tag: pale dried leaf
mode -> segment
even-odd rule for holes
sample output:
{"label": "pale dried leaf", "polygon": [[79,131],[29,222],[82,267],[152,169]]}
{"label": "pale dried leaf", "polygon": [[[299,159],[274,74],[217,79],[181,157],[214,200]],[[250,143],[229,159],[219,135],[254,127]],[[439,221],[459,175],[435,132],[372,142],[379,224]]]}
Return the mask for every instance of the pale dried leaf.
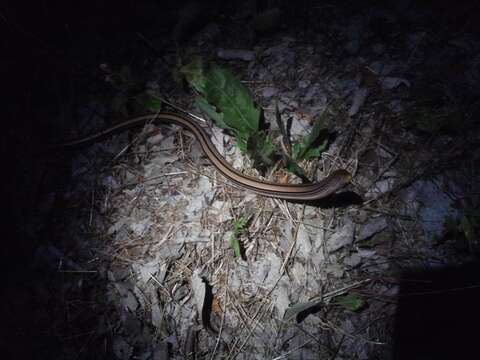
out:
{"label": "pale dried leaf", "polygon": [[191,277],[191,283],[194,301],[197,307],[198,314],[202,314],[202,310],[204,305],[206,292],[206,285],[200,276],[201,272],[199,269],[195,269]]}
{"label": "pale dried leaf", "polygon": [[384,230],[387,226],[387,222],[385,218],[384,217],[380,217],[371,220],[365,224],[363,224],[360,228],[358,232],[357,239],[355,240],[359,241],[362,241]]}
{"label": "pale dried leaf", "polygon": [[347,220],[343,227],[330,236],[327,242],[327,249],[330,253],[338,250],[343,247],[349,245],[353,242],[353,237],[355,228],[355,224],[351,220]]}
{"label": "pale dried leaf", "polygon": [[384,77],[382,80],[382,87],[385,89],[390,90],[395,88],[403,84],[404,85],[408,87],[410,87],[410,82],[407,80],[402,78],[392,77]]}
{"label": "pale dried leaf", "polygon": [[355,92],[353,97],[352,104],[349,110],[348,111],[348,115],[350,116],[354,116],[358,112],[365,102],[365,101],[369,94],[369,90],[366,88],[358,88]]}
{"label": "pale dried leaf", "polygon": [[278,284],[273,293],[273,296],[275,296],[275,306],[277,310],[278,316],[281,318],[284,314],[290,303],[289,296],[289,291],[288,284],[282,282]]}
{"label": "pale dried leaf", "polygon": [[307,259],[311,256],[312,248],[312,246],[310,236],[305,226],[303,225],[299,225],[299,226],[296,239],[296,246],[298,250],[297,256]]}

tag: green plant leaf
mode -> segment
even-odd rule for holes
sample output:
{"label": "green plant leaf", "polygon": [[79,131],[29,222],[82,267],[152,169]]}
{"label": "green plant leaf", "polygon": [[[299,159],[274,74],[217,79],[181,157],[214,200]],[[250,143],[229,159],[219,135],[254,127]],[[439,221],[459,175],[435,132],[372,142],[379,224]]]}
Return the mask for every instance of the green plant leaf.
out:
{"label": "green plant leaf", "polygon": [[[277,102],[275,105],[275,118],[282,137],[285,148],[282,152],[282,156],[284,161],[284,165],[287,170],[292,173],[301,178],[305,182],[310,182],[304,171],[292,158],[292,147],[288,133],[287,125],[283,124]],[[296,151],[299,152],[298,148]]]}
{"label": "green plant leaf", "polygon": [[185,65],[180,69],[180,73],[184,75],[186,79],[190,86],[200,93],[204,94],[205,92],[206,76],[203,62],[200,57],[196,56],[189,64]]}
{"label": "green plant leaf", "polygon": [[224,119],[228,126],[243,133],[251,133],[259,130],[260,111],[255,105],[246,87],[229,71],[213,63],[208,74],[205,86],[205,93],[207,101],[214,104],[220,111],[224,113]]}
{"label": "green plant leaf", "polygon": [[[260,110],[255,105],[246,87],[229,71],[215,64],[211,64],[207,68],[200,58],[196,57],[192,62],[182,67],[180,71],[185,77],[188,83],[199,93],[203,96],[204,100],[196,103],[210,115],[214,121],[222,120],[216,125],[232,130],[245,144],[251,134],[258,131],[260,118]],[[208,103],[210,107],[205,106]]]}
{"label": "green plant leaf", "polygon": [[215,108],[206,101],[206,99],[198,95],[195,99],[195,105],[216,123],[217,126],[224,129],[229,129],[228,125],[225,123],[223,119],[224,117],[223,113],[218,113]]}
{"label": "green plant leaf", "polygon": [[304,144],[302,143],[294,143],[292,149],[292,156],[296,161],[309,160],[314,159],[319,157],[322,152],[326,149],[327,143],[326,141],[317,148],[309,148],[311,149],[306,148]]}
{"label": "green plant leaf", "polygon": [[287,170],[299,177],[303,180],[303,181],[308,182],[309,180],[303,169],[295,162],[289,157],[284,158],[286,162],[285,166]]}
{"label": "green plant leaf", "polygon": [[[263,169],[267,168],[273,165],[273,160],[275,149],[270,137],[263,132],[254,132],[247,138],[246,148],[251,157],[254,162],[255,167]],[[242,143],[238,145],[243,147],[243,138]]]}
{"label": "green plant leaf", "polygon": [[365,301],[359,296],[355,294],[348,294],[346,295],[337,297],[334,302],[342,306],[348,310],[355,312],[360,310],[365,305]]}
{"label": "green plant leaf", "polygon": [[246,229],[247,226],[252,216],[250,215],[243,215],[233,223],[233,231],[230,237],[230,245],[232,248],[234,252],[234,256],[237,257],[242,258],[241,244],[239,239],[238,238]]}
{"label": "green plant leaf", "polygon": [[291,144],[289,136],[287,129],[287,126],[283,123],[278,105],[278,102],[275,102],[275,118],[278,127],[282,136],[282,138],[288,154],[284,154],[287,156],[290,156],[291,148]]}
{"label": "green plant leaf", "polygon": [[241,258],[241,245],[239,239],[234,236],[233,235],[230,239],[230,245],[234,252],[234,257]]}
{"label": "green plant leaf", "polygon": [[305,160],[310,160],[319,157],[322,152],[326,149],[328,142],[328,132],[324,126],[323,116],[316,121],[312,129],[308,135],[304,138],[302,142],[294,144],[292,150],[292,156],[294,160],[298,161]]}
{"label": "green plant leaf", "polygon": [[467,216],[463,215],[460,221],[460,227],[467,240],[470,241],[474,240],[473,237],[473,227],[470,220]]}
{"label": "green plant leaf", "polygon": [[237,140],[237,145],[242,152],[250,154],[256,168],[265,169],[273,164],[275,149],[270,138],[263,132],[259,131],[261,112],[252,99],[248,90],[230,71],[213,63],[206,67],[200,58],[196,57],[188,64],[180,69],[189,83],[199,94],[195,101],[197,106],[211,118],[219,127],[231,131]]}
{"label": "green plant leaf", "polygon": [[251,218],[251,215],[242,215],[238,220],[234,222],[234,228],[233,230],[235,235],[237,236],[241,234],[245,229],[249,222]]}
{"label": "green plant leaf", "polygon": [[158,98],[149,94],[144,92],[139,95],[135,97],[136,102],[137,102],[140,109],[144,111],[152,112],[153,113],[161,111],[162,105],[162,101]]}

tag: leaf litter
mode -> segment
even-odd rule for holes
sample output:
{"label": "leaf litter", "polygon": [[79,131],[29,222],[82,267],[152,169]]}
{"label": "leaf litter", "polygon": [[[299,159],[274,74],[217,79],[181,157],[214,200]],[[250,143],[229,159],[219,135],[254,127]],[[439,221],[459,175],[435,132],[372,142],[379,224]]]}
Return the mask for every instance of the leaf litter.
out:
{"label": "leaf litter", "polygon": [[[110,344],[116,358],[184,358],[186,354],[216,358],[333,358],[355,357],[362,359],[385,353],[384,346],[392,341],[389,331],[395,308],[396,285],[392,273],[417,261],[408,254],[418,255],[418,264],[446,254],[456,259],[449,246],[437,246],[432,235],[442,234],[443,218],[455,206],[442,189],[447,181],[437,174],[446,167],[442,159],[455,155],[456,147],[431,143],[446,153],[428,159],[428,148],[419,146],[405,155],[404,147],[416,136],[401,126],[386,127],[384,122],[399,122],[396,110],[388,111],[389,106],[413,89],[414,81],[401,71],[405,59],[383,59],[381,54],[395,51],[384,44],[385,51],[365,52],[368,59],[349,56],[333,59],[325,55],[333,51],[325,38],[314,47],[293,36],[272,35],[259,43],[254,52],[229,53],[228,59],[240,57],[239,71],[265,112],[273,113],[277,102],[283,117],[291,117],[293,133],[305,135],[305,129],[318,133],[320,127],[315,121],[319,108],[324,112],[325,124],[336,133],[334,143],[321,154],[315,166],[307,162],[306,169],[313,178],[320,178],[333,169],[348,167],[356,172],[351,188],[365,197],[362,206],[317,207],[282,202],[254,195],[228,185],[198,154],[190,155],[195,141],[177,129],[162,130],[144,144],[130,144],[125,136],[120,136],[94,147],[77,157],[73,171],[77,186],[65,197],[83,204],[87,210],[66,217],[70,226],[62,236],[71,239],[72,249],[44,245],[37,253],[37,261],[59,264],[58,271],[79,272],[93,297],[102,299],[92,313],[97,314],[94,335]],[[344,35],[344,51],[354,54],[367,49],[367,15],[362,13],[353,18],[345,17],[345,27],[334,29]],[[256,177],[260,176],[234,146],[231,137],[216,129],[213,138],[218,149],[235,166]],[[193,76],[198,92],[205,94],[205,89],[228,85],[229,74],[219,68],[213,68],[214,84],[198,78],[197,68],[186,70]],[[230,108],[221,113],[207,102],[192,98],[187,101],[218,120],[217,126],[232,128]],[[230,234],[235,233],[235,221],[254,213],[240,236],[247,257],[234,256]],[[201,321],[205,310],[207,287],[205,280],[211,285],[214,305],[209,311],[218,333],[212,334]],[[64,298],[80,296],[82,282],[72,278],[60,289]],[[436,180],[436,187],[412,176],[412,168],[421,169]],[[243,127],[258,127],[259,108],[255,106]],[[381,81],[376,83],[361,70],[369,64]],[[113,166],[107,167],[99,154],[114,155]],[[385,154],[388,147],[397,147],[401,155],[397,157]],[[120,151],[130,145],[135,156]],[[84,309],[72,308],[74,315],[82,316]],[[148,106],[158,108],[158,103],[149,99]],[[248,140],[241,137],[243,149],[247,148]],[[82,303],[88,313],[90,301]],[[94,177],[90,172],[91,168],[98,169]],[[305,148],[297,151],[305,157]],[[377,321],[380,314],[386,321]],[[85,184],[95,184],[94,190]]]}

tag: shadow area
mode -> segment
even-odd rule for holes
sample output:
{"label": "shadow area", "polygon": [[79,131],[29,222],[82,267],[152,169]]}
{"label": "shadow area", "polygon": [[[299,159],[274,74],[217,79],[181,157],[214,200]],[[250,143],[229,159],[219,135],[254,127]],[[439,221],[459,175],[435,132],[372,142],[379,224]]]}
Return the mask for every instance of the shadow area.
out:
{"label": "shadow area", "polygon": [[455,267],[450,267],[428,271],[413,271],[403,274],[401,278],[398,308],[395,318],[393,359],[399,360],[451,359],[478,358],[478,327],[480,323],[480,263],[477,262]]}
{"label": "shadow area", "polygon": [[345,191],[336,193],[324,198],[316,200],[297,200],[288,200],[289,202],[294,203],[307,205],[315,207],[326,208],[339,208],[346,207],[350,205],[358,205],[362,204],[364,200],[361,196],[356,193],[352,191]]}

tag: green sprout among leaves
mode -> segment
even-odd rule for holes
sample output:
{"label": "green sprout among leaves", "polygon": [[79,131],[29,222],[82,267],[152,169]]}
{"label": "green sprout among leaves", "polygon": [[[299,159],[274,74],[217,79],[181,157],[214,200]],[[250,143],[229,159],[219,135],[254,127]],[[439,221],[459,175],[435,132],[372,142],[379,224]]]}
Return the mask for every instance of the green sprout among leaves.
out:
{"label": "green sprout among leaves", "polygon": [[239,238],[246,230],[249,222],[252,216],[250,215],[242,215],[239,219],[234,222],[233,227],[233,231],[230,237],[230,245],[234,252],[234,256],[238,258],[243,258],[242,253],[242,249],[241,244]]}
{"label": "green sprout among leaves", "polygon": [[[264,169],[273,165],[276,157],[276,152],[272,141],[268,134],[260,128],[261,118],[261,110],[254,102],[247,88],[228,70],[214,63],[205,64],[200,57],[195,57],[192,62],[184,66],[180,70],[189,84],[198,94],[195,101],[197,107],[210,117],[219,127],[228,130],[235,136],[239,149],[246,154],[253,160],[255,168]],[[323,118],[318,120],[313,127],[311,133],[305,137],[302,141],[295,143],[291,147],[288,139],[287,130],[281,121],[277,106],[277,121],[285,143],[287,139],[289,154],[283,154],[284,161],[287,169],[300,177],[305,181],[308,180],[298,162],[305,160],[310,160],[318,157],[327,146],[328,134],[324,126]]]}
{"label": "green sprout among leaves", "polygon": [[335,298],[336,302],[331,304],[337,304],[352,312],[356,312],[362,309],[365,305],[366,304],[362,297],[356,294],[348,294],[340,296],[339,295],[336,299]]}

